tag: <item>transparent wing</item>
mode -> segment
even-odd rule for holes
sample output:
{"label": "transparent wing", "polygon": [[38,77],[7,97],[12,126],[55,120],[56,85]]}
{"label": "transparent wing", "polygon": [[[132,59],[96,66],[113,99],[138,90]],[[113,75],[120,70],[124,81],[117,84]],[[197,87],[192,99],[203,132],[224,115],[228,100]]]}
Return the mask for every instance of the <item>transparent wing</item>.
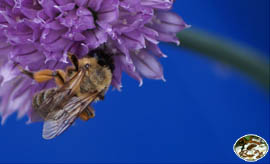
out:
{"label": "transparent wing", "polygon": [[41,118],[46,118],[47,116],[47,115],[56,110],[60,110],[58,109],[65,101],[67,102],[73,96],[69,95],[69,90],[61,91],[60,93],[57,89],[50,97],[46,98],[42,104],[40,105],[36,111],[38,111],[39,115],[43,117]]}
{"label": "transparent wing", "polygon": [[95,93],[84,98],[72,97],[66,105],[61,109],[56,111],[49,114],[45,120],[43,127],[43,133],[42,135],[44,139],[52,139],[57,136],[59,135],[72,125],[81,112],[90,104],[95,100],[96,96],[97,98],[98,93]]}

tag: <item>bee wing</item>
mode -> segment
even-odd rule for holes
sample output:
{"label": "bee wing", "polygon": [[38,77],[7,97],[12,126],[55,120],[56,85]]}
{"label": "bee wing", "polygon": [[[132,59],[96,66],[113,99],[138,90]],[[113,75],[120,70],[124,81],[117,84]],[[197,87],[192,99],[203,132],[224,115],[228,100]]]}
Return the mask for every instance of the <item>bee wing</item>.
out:
{"label": "bee wing", "polygon": [[59,106],[63,106],[65,102],[68,102],[73,97],[73,93],[80,84],[85,74],[85,72],[84,70],[80,70],[74,77],[65,83],[62,87],[57,89],[52,92],[51,96],[50,96],[38,107],[37,111],[43,115],[44,116],[48,115],[51,112],[58,110]]}
{"label": "bee wing", "polygon": [[95,93],[88,96],[84,98],[74,97],[73,96],[70,100],[63,108],[48,115],[48,119],[44,122],[43,129],[43,135],[42,133],[43,138],[48,140],[53,138],[59,135],[63,132],[69,127],[70,127],[79,115],[88,105],[92,103],[95,99],[99,93]]}

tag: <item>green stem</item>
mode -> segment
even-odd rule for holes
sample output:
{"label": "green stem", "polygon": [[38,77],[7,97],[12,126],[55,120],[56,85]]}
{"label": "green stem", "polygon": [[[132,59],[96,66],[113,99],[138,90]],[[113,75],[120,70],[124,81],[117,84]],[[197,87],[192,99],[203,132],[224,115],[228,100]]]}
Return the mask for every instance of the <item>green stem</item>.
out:
{"label": "green stem", "polygon": [[192,29],[187,29],[189,30],[184,30],[177,35],[182,44],[179,46],[199,53],[208,57],[235,68],[244,73],[248,75],[254,79],[265,88],[269,93],[269,64],[268,59],[263,58],[263,55],[250,49],[243,48],[237,44],[222,40],[216,37],[210,35],[206,33]]}

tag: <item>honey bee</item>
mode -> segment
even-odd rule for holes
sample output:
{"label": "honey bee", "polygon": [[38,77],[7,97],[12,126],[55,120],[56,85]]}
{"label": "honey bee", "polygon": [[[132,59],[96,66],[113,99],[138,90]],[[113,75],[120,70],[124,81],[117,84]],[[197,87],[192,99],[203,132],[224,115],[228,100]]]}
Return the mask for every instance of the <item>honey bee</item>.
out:
{"label": "honey bee", "polygon": [[34,96],[32,102],[33,109],[44,121],[42,135],[43,139],[52,139],[60,134],[73,124],[78,117],[85,121],[95,116],[95,112],[91,105],[93,101],[103,100],[106,93],[111,83],[114,67],[113,60],[110,54],[101,49],[97,49],[90,52],[87,57],[79,59],[74,55],[69,53],[68,56],[72,64],[72,66],[67,67],[66,70],[57,70],[55,71],[47,69],[36,72],[31,72],[20,68],[21,71],[39,83],[54,79],[57,87],[41,91]]}

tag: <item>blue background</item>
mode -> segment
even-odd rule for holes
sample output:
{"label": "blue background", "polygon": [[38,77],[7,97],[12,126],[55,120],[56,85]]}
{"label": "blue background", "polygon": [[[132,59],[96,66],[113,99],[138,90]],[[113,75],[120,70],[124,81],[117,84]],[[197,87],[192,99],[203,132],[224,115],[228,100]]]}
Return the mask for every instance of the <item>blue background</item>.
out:
{"label": "blue background", "polygon": [[[169,57],[162,60],[165,72],[166,82],[151,80],[144,80],[144,84],[140,89],[137,82],[124,75],[122,92],[110,91],[107,95],[106,100],[95,105],[97,112],[96,118],[87,122],[79,121],[64,134],[51,141],[41,139],[42,123],[25,125],[26,118],[16,121],[16,115],[11,116],[5,125],[0,128],[0,162],[103,162],[198,162],[202,163],[206,162],[239,163],[244,162],[234,154],[232,147],[237,138],[250,133],[257,134],[263,137],[269,142],[269,95],[253,81],[248,77],[235,70],[191,52],[162,44],[161,48]],[[212,33],[254,48],[264,53],[269,58],[269,0],[177,0],[173,9],[185,19],[187,23]],[[269,162],[269,155],[259,162]]]}

